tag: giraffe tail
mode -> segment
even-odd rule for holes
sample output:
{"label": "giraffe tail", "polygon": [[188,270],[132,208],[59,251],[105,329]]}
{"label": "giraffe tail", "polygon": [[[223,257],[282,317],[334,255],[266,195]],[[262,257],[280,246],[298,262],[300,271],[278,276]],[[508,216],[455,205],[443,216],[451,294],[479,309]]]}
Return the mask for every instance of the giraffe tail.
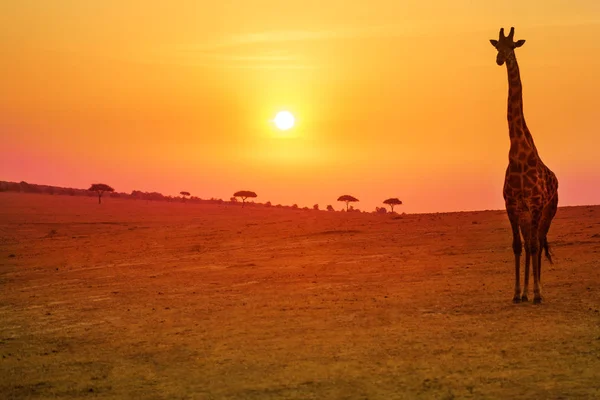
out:
{"label": "giraffe tail", "polygon": [[543,246],[545,253],[545,255],[550,264],[553,264],[553,262],[547,238],[544,238],[544,242]]}

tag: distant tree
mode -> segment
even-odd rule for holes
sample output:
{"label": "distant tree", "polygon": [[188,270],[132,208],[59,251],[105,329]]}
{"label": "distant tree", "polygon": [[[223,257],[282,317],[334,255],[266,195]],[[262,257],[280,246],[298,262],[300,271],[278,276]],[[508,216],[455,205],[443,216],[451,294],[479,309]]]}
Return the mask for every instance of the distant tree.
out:
{"label": "distant tree", "polygon": [[298,205],[296,204],[294,204],[290,207],[293,209],[298,209]]}
{"label": "distant tree", "polygon": [[313,207],[314,210],[319,210],[319,205],[318,204],[314,204]]}
{"label": "distant tree", "polygon": [[241,191],[235,192],[233,196],[235,197],[239,197],[241,198],[243,202],[243,205],[242,208],[245,204],[245,200],[248,198],[256,198],[257,196],[257,194],[255,192],[243,190],[244,191]]}
{"label": "distant tree", "polygon": [[273,204],[269,201],[268,201],[264,204],[266,208],[267,207],[271,207],[272,205]]}
{"label": "distant tree", "polygon": [[335,211],[332,205],[327,205],[327,208],[326,206],[327,211]]}
{"label": "distant tree", "polygon": [[386,214],[387,212],[386,208],[384,207],[376,207],[376,213]]}
{"label": "distant tree", "polygon": [[181,191],[180,194],[181,195],[183,196],[183,200],[185,203],[186,198],[191,195],[190,192],[185,191]]}
{"label": "distant tree", "polygon": [[98,183],[96,184],[92,184],[88,191],[93,191],[97,192],[99,204],[101,204],[101,198],[104,192],[114,192],[114,189],[108,185],[102,183]]}
{"label": "distant tree", "polygon": [[230,202],[235,203],[239,202],[237,201],[239,200],[235,197],[231,197],[230,200]]}
{"label": "distant tree", "polygon": [[389,198],[382,202],[385,204],[390,206],[391,208],[391,212],[395,211],[393,210],[395,205],[401,205],[402,203],[402,201],[397,198]]}
{"label": "distant tree", "polygon": [[343,195],[338,198],[337,201],[342,201],[346,202],[347,209],[345,210],[348,211],[349,211],[349,203],[352,202],[358,202],[359,200],[352,196],[348,195]]}

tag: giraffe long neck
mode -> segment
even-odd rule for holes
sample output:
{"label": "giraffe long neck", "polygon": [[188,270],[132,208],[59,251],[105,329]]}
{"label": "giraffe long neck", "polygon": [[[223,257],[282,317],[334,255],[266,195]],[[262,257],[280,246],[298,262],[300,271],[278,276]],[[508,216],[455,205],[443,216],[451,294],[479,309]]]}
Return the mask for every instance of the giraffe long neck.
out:
{"label": "giraffe long neck", "polygon": [[537,151],[533,139],[525,122],[523,110],[523,106],[522,87],[519,68],[516,58],[506,60],[509,87],[508,100],[508,107],[507,116],[509,127],[509,132],[511,143],[511,154],[515,155],[521,152],[529,153],[532,152],[537,156]]}

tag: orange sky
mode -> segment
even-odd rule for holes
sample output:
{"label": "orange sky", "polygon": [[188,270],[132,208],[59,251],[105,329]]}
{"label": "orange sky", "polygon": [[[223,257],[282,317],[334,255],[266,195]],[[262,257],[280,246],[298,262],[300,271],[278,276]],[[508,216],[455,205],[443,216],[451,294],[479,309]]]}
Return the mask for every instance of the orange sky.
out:
{"label": "orange sky", "polygon": [[[516,26],[516,38],[528,40],[517,53],[523,79],[525,116],[543,160],[559,176],[561,205],[600,203],[600,158],[598,154],[598,94],[600,90],[600,2],[596,0],[546,0],[540,9],[538,1],[371,1],[367,2],[270,0],[234,1],[7,0],[0,3],[0,136],[1,142],[0,179],[85,188],[92,182],[106,182],[119,191],[141,190],[175,194],[184,189],[201,198],[228,198],[239,189],[257,191],[258,201],[306,206],[334,204],[337,196],[348,193],[360,199],[359,208],[371,211],[387,197],[398,197],[405,202],[400,211],[419,212],[503,208],[502,187],[509,145],[506,117],[507,80],[505,67],[495,65],[496,53],[487,39],[497,38],[499,27]],[[282,136],[269,121],[281,109],[289,109],[297,118],[297,127]]]}

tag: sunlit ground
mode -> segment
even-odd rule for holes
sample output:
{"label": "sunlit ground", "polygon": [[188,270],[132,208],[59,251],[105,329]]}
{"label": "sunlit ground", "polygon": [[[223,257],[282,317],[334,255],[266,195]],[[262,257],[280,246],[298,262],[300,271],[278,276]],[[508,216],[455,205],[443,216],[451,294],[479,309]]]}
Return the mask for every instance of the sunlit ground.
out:
{"label": "sunlit ground", "polygon": [[600,207],[560,208],[549,235],[556,265],[543,264],[544,304],[512,304],[513,272],[510,230],[504,211],[399,216],[283,209],[106,199],[100,207],[95,198],[0,193],[0,393],[11,399],[94,396],[104,398],[291,399],[498,398],[597,398],[600,394],[600,271],[598,267]]}

